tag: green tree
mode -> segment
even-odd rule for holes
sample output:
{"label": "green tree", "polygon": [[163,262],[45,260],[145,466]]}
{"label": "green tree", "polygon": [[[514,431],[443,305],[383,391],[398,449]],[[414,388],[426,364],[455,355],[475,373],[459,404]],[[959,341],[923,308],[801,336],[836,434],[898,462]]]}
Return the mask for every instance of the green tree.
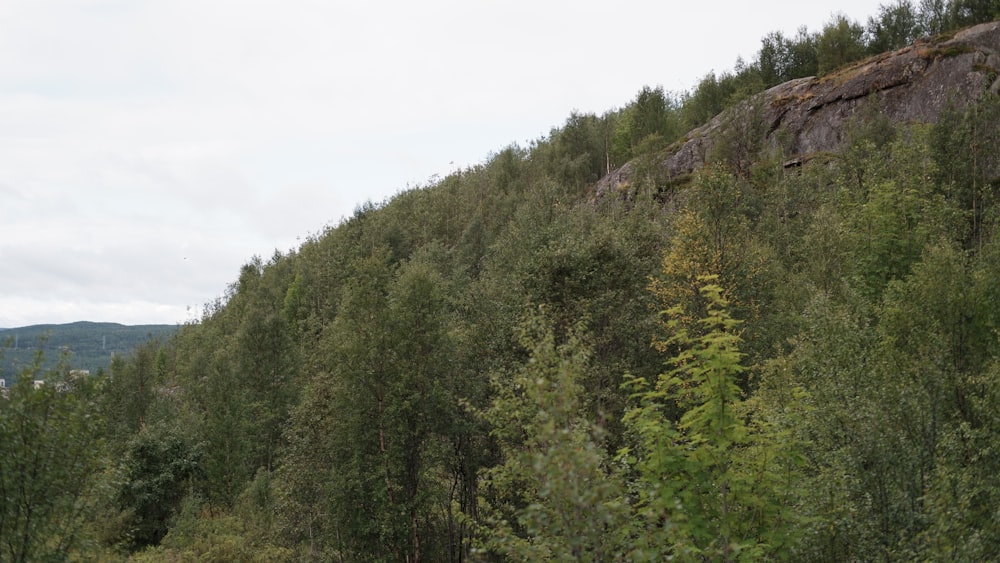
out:
{"label": "green tree", "polygon": [[923,501],[929,514],[929,525],[917,539],[917,554],[928,560],[986,561],[1000,559],[1000,536],[996,524],[1000,493],[996,480],[1000,465],[997,453],[997,438],[1000,434],[1000,421],[995,406],[1000,398],[1000,367],[995,362],[985,370],[963,381],[963,386],[968,393],[968,402],[965,406],[967,420],[944,429],[939,436],[934,472],[928,477],[930,484]]}
{"label": "green tree", "polygon": [[597,181],[604,174],[609,158],[606,134],[603,130],[602,120],[592,114],[582,114],[573,111],[561,129],[553,130],[550,139],[553,161],[551,165],[555,170],[557,178],[568,186],[579,188]]}
{"label": "green tree", "polygon": [[772,385],[790,388],[801,386],[807,394],[805,415],[796,424],[804,438],[804,455],[807,462],[803,470],[800,492],[805,542],[794,552],[798,560],[835,561],[863,559],[883,548],[879,541],[887,534],[877,518],[889,495],[898,452],[884,430],[893,425],[880,401],[885,392],[873,373],[878,359],[878,341],[863,300],[848,289],[845,296],[835,299],[827,292],[815,292],[801,312],[801,330],[792,341],[793,349],[787,356],[770,362],[766,371],[769,392]]}
{"label": "green tree", "polygon": [[771,87],[783,83],[789,79],[792,64],[791,55],[791,43],[779,30],[766,35],[761,41],[761,46],[757,55],[757,65],[765,87]]}
{"label": "green tree", "polygon": [[177,430],[161,426],[145,426],[129,441],[124,457],[120,463],[122,483],[117,495],[118,508],[123,511],[124,533],[123,543],[133,551],[158,544],[167,533],[171,522],[185,497],[193,492],[193,481],[201,469],[202,455],[201,446],[189,443]]}
{"label": "green tree", "polygon": [[828,73],[840,67],[863,57],[865,53],[864,34],[864,27],[842,14],[837,14],[824,27],[816,41],[818,72],[822,74]]}
{"label": "green tree", "polygon": [[913,126],[897,140],[885,145],[883,150],[877,151],[869,145],[856,170],[857,187],[852,186],[853,180],[846,180],[840,197],[841,213],[848,220],[846,236],[849,261],[855,283],[875,304],[889,281],[902,278],[920,257],[926,245],[941,240],[961,240],[963,231],[960,213],[950,201],[936,190],[930,179],[935,176],[936,166],[927,142],[927,129]]}
{"label": "green tree", "polygon": [[485,473],[486,506],[482,510],[486,515],[483,530],[485,547],[516,560],[609,561],[622,556],[620,531],[626,515],[621,486],[611,470],[607,453],[602,444],[602,429],[587,418],[581,381],[589,361],[588,348],[582,340],[583,327],[579,325],[558,345],[553,327],[544,319],[544,309],[529,316],[520,334],[521,344],[530,351],[530,358],[523,368],[513,375],[499,374],[494,378],[496,397],[484,417],[493,425],[493,433],[503,456],[503,462]]}
{"label": "green tree", "polygon": [[[986,436],[994,435],[993,416],[982,410],[983,400],[995,393],[995,361],[999,346],[992,328],[998,321],[996,308],[990,303],[993,292],[980,277],[995,266],[973,260],[954,243],[941,243],[928,247],[910,276],[893,284],[887,289],[879,330],[882,336],[884,353],[893,367],[882,378],[897,390],[885,409],[893,414],[906,456],[896,456],[896,464],[909,467],[909,486],[894,513],[909,540],[898,548],[912,550],[927,547],[934,558],[979,553],[979,558],[992,559],[1000,548],[1000,535],[980,523],[990,520],[997,492],[983,472],[994,466]],[[926,530],[929,521],[936,525]]]}
{"label": "green tree", "polygon": [[126,358],[117,354],[112,360],[109,370],[109,379],[102,393],[109,431],[111,436],[122,436],[137,432],[145,423],[156,398],[154,389],[165,382],[166,370],[166,357],[161,344],[155,341],[151,341],[139,346],[131,356]]}
{"label": "green tree", "polygon": [[750,181],[756,172],[767,165],[767,159],[762,157],[767,134],[767,127],[764,116],[765,104],[763,96],[748,96],[729,114],[721,122],[721,131],[710,156],[711,161],[724,164],[740,179]]}
{"label": "green tree", "polygon": [[706,123],[726,108],[733,92],[727,75],[717,76],[714,72],[710,72],[701,79],[694,91],[686,94],[682,101],[681,111],[685,129],[692,129]]}
{"label": "green tree", "polygon": [[[453,345],[449,332],[446,284],[430,255],[421,253],[395,269],[386,248],[381,248],[355,263],[335,322],[327,328],[321,353],[323,369],[311,382],[312,394],[324,400],[307,399],[295,410],[287,437],[292,447],[280,473],[289,480],[287,524],[298,538],[309,540],[317,549],[349,559],[406,560],[444,557],[448,552],[446,515],[449,509],[448,482],[440,476],[446,472],[458,394],[465,388],[452,361]],[[302,472],[326,466],[318,479],[302,479]]]}
{"label": "green tree", "polygon": [[920,25],[924,32],[931,35],[936,35],[950,29],[951,25],[949,20],[948,11],[949,0],[920,0],[919,11],[919,19]]}
{"label": "green tree", "polygon": [[676,101],[664,91],[663,86],[651,87],[647,85],[642,88],[631,102],[615,117],[610,149],[609,160],[619,165],[630,159],[655,152],[671,143],[682,133]]}
{"label": "green tree", "polygon": [[250,447],[246,459],[242,461],[247,477],[239,482],[241,487],[260,467],[269,471],[274,468],[282,431],[297,393],[298,359],[292,339],[292,331],[284,311],[284,299],[290,292],[292,260],[276,253],[267,268],[258,259],[244,266],[240,279],[239,296],[234,298],[230,306],[239,317],[235,335],[235,375],[239,382],[239,392],[246,407],[246,429],[241,432],[247,436]]}
{"label": "green tree", "polygon": [[97,553],[94,531],[89,525],[95,514],[102,468],[99,417],[90,382],[68,383],[55,371],[46,374],[46,384],[33,388],[33,380],[39,378],[42,356],[40,352],[34,366],[22,372],[18,381],[0,401],[0,559],[14,563],[66,560],[84,553]]}
{"label": "green tree", "polygon": [[674,135],[672,116],[672,101],[667,97],[661,85],[654,88],[645,85],[638,93],[631,107],[631,111],[628,116],[630,127],[631,146],[635,149],[652,137],[658,137],[661,143],[669,143]]}
{"label": "green tree", "polygon": [[1000,18],[1000,3],[995,0],[953,0],[949,3],[951,22],[952,27],[958,28],[991,21]]}
{"label": "green tree", "polygon": [[764,87],[771,87],[793,79],[816,75],[817,71],[815,37],[804,27],[798,30],[797,35],[793,38],[787,38],[779,31],[767,34],[761,41],[761,47],[758,52],[755,64],[760,74]]}
{"label": "green tree", "polygon": [[[640,524],[633,533],[636,540],[635,559],[658,560],[669,557],[685,560],[757,560],[786,554],[796,541],[794,499],[789,489],[795,470],[795,445],[776,435],[766,423],[749,410],[737,381],[743,370],[737,328],[740,322],[730,317],[721,287],[713,284],[715,276],[705,276],[701,292],[707,302],[707,315],[699,320],[701,335],[692,335],[678,316],[684,312],[678,306],[668,310],[667,328],[672,334],[663,345],[679,351],[670,361],[672,368],[651,384],[641,377],[628,381],[638,404],[626,414],[626,424],[635,437],[635,446],[621,453],[638,473],[637,495]],[[682,413],[675,424],[667,418],[672,408]]]}
{"label": "green tree", "polygon": [[671,226],[671,237],[663,254],[660,271],[649,285],[661,302],[684,307],[683,317],[689,330],[695,333],[700,330],[697,320],[704,317],[706,310],[699,278],[705,272],[715,272],[727,290],[732,309],[748,323],[745,332],[747,350],[755,362],[761,350],[769,350],[775,337],[780,340],[783,336],[768,337],[762,317],[772,312],[766,306],[774,290],[775,279],[771,270],[771,249],[759,242],[752,227],[760,200],[749,182],[737,177],[720,165],[709,165],[698,171],[685,198],[687,205],[676,213]]}
{"label": "green tree", "polygon": [[913,43],[921,34],[923,30],[920,24],[918,11],[910,0],[896,0],[891,4],[880,4],[878,15],[869,17],[866,29],[866,38],[868,53],[875,54],[900,49]]}
{"label": "green tree", "polygon": [[998,189],[998,176],[1000,169],[1000,96],[988,94],[978,102],[962,110],[952,108],[944,112],[931,131],[929,145],[935,167],[933,176],[941,193],[965,215],[968,229],[964,242],[967,247],[979,247],[989,236],[987,223],[993,219],[988,212],[996,202]]}

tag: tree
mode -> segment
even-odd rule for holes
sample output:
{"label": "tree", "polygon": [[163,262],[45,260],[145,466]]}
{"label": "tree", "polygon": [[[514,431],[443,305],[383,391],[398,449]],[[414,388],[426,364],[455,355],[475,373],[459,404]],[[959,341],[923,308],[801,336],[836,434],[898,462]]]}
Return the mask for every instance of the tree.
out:
{"label": "tree", "polygon": [[817,75],[818,71],[817,34],[813,33],[809,33],[807,28],[804,26],[798,29],[796,36],[792,41],[790,48],[790,52],[791,64],[788,70],[788,78],[791,79]]}
{"label": "tree", "polygon": [[757,64],[761,77],[766,87],[778,85],[788,80],[791,63],[791,42],[779,31],[768,33],[761,41],[761,46],[757,56]]}
{"label": "tree", "polygon": [[877,16],[869,17],[865,32],[868,52],[874,54],[900,49],[913,43],[921,34],[923,30],[919,20],[919,14],[910,0],[895,0],[892,4],[879,6],[879,12]]}
{"label": "tree", "polygon": [[1000,489],[997,485],[996,476],[1000,470],[996,450],[997,438],[1000,434],[1000,421],[995,406],[1000,398],[1000,365],[995,363],[980,373],[969,377],[962,382],[969,392],[967,410],[968,421],[946,428],[940,433],[936,457],[937,464],[929,480],[930,484],[923,499],[928,515],[929,525],[916,539],[918,555],[928,560],[985,561],[996,560],[1000,555],[1000,535],[995,524],[997,516],[996,508],[1000,503]]}
{"label": "tree", "polygon": [[97,501],[95,489],[101,478],[101,446],[99,439],[98,410],[93,397],[92,382],[69,383],[62,380],[58,371],[47,373],[44,385],[34,389],[33,380],[39,377],[42,356],[40,352],[34,366],[21,373],[17,384],[8,390],[7,398],[0,398],[0,559],[14,563],[65,560],[81,550],[96,552],[93,530],[89,528]]}
{"label": "tree", "polygon": [[583,328],[578,324],[563,344],[557,344],[553,327],[545,319],[545,308],[528,316],[520,336],[521,344],[532,352],[526,365],[512,376],[498,374],[494,379],[496,397],[484,416],[493,426],[493,435],[501,450],[503,462],[485,472],[486,525],[483,530],[485,547],[516,560],[607,561],[622,557],[619,533],[626,515],[620,483],[611,472],[608,456],[602,444],[603,430],[588,419],[582,398],[584,390],[579,381],[585,372],[589,354],[582,335]]}
{"label": "tree", "polygon": [[761,47],[757,55],[756,64],[765,87],[771,87],[793,79],[816,75],[817,67],[815,37],[802,26],[794,38],[787,38],[779,31],[770,33],[761,40]]}
{"label": "tree", "polygon": [[806,461],[801,478],[801,512],[805,540],[796,552],[798,560],[841,561],[863,558],[879,549],[879,539],[886,531],[879,527],[874,505],[885,500],[896,451],[882,430],[889,424],[879,403],[880,391],[879,382],[872,374],[877,358],[877,340],[862,299],[850,295],[835,300],[827,293],[815,292],[801,312],[801,330],[793,340],[793,348],[789,355],[770,361],[765,371],[766,390],[800,387],[807,393],[805,415],[793,423],[805,439],[803,453]]}
{"label": "tree", "polygon": [[275,254],[267,268],[257,259],[244,267],[240,279],[241,290],[230,306],[239,317],[233,345],[235,349],[234,376],[239,380],[239,392],[247,410],[245,426],[241,433],[252,437],[247,440],[250,446],[245,459],[240,461],[246,476],[240,482],[240,487],[262,467],[269,471],[274,468],[282,431],[297,393],[298,364],[296,350],[293,344],[290,325],[284,312],[285,298],[289,294],[292,264],[289,258]]}
{"label": "tree", "polygon": [[[851,277],[859,289],[875,303],[889,281],[902,278],[920,257],[926,245],[942,239],[961,240],[963,231],[960,213],[954,204],[940,194],[929,180],[936,175],[935,163],[928,145],[926,128],[915,126],[904,131],[901,137],[877,151],[870,145],[857,160],[856,172],[849,174],[855,179],[844,181],[840,199],[841,213],[847,220],[846,240],[850,266],[853,270]],[[852,186],[856,178],[857,186]]]}
{"label": "tree", "polygon": [[147,420],[148,415],[155,398],[154,389],[157,384],[162,384],[165,376],[165,355],[160,343],[153,341],[142,345],[128,358],[117,355],[113,357],[109,370],[109,380],[102,393],[105,402],[104,406],[110,435],[119,436],[136,432]]}
{"label": "tree", "polygon": [[948,12],[951,0],[920,0],[919,13],[920,26],[925,33],[932,35],[940,34],[951,28],[950,18]]}
{"label": "tree", "polygon": [[825,25],[816,42],[818,67],[818,73],[823,74],[828,73],[840,67],[863,57],[865,53],[864,40],[863,42],[864,29],[861,25],[851,20],[843,14],[836,14],[830,22]]}
{"label": "tree", "polygon": [[672,104],[664,92],[662,85],[655,88],[644,86],[638,93],[632,105],[632,110],[629,115],[631,139],[631,144],[634,149],[651,137],[659,137],[662,142],[669,142],[673,136],[671,116]]}
{"label": "tree", "polygon": [[739,104],[723,119],[717,139],[709,160],[726,165],[736,177],[747,182],[751,181],[756,172],[766,167],[767,160],[762,157],[767,131],[765,120],[765,103],[762,95],[748,97]]}
{"label": "tree", "polygon": [[558,178],[567,185],[578,188],[597,181],[604,172],[606,161],[610,158],[607,154],[606,141],[601,120],[592,114],[581,114],[574,111],[561,129],[552,131],[550,140],[553,157],[552,165]]}
{"label": "tree", "polygon": [[609,126],[613,120],[615,126],[610,141],[608,161],[620,165],[630,159],[650,154],[666,146],[681,134],[677,104],[660,86],[655,87],[643,86],[629,105],[616,115],[605,114]]}
{"label": "tree", "polygon": [[931,130],[929,144],[933,161],[935,165],[934,174],[939,192],[964,213],[969,229],[964,242],[968,248],[980,247],[989,235],[986,224],[989,219],[988,210],[995,204],[1000,183],[996,178],[1000,170],[1000,95],[988,94],[976,103],[962,110],[947,109]]}
{"label": "tree", "polygon": [[909,468],[909,484],[893,513],[911,538],[900,549],[927,549],[925,556],[936,560],[946,557],[990,560],[1000,553],[1000,534],[984,524],[993,517],[998,492],[992,482],[996,465],[992,449],[985,441],[996,438],[995,416],[981,408],[997,392],[995,364],[999,345],[993,328],[998,320],[996,307],[990,303],[995,290],[980,276],[996,274],[995,265],[962,251],[956,243],[940,243],[928,246],[908,277],[891,284],[887,290],[879,327],[884,355],[893,367],[880,378],[895,389],[885,410],[893,414],[906,456],[896,455],[897,464]]}
{"label": "tree", "polygon": [[682,102],[681,112],[685,129],[692,129],[706,123],[726,108],[730,97],[733,93],[728,80],[728,75],[717,76],[714,72],[710,72],[701,79],[694,91],[685,95]]}
{"label": "tree", "polygon": [[950,3],[950,9],[951,23],[952,27],[958,28],[991,21],[1000,17],[1000,4],[995,0],[953,0]]}
{"label": "tree", "polygon": [[[453,434],[463,429],[454,423],[459,395],[466,385],[452,361],[453,345],[449,331],[445,280],[435,266],[431,247],[395,268],[386,248],[376,248],[369,256],[356,261],[334,323],[326,328],[319,356],[322,371],[313,376],[311,395],[296,408],[286,436],[290,444],[287,462],[280,469],[289,505],[286,524],[298,538],[307,539],[318,552],[349,559],[379,557],[388,560],[440,559],[449,553],[447,516],[451,500],[448,489],[454,483],[442,477],[449,466]],[[320,476],[308,480],[302,477],[318,468],[325,468]]]}
{"label": "tree", "polygon": [[171,519],[176,513],[183,499],[193,491],[192,481],[201,470],[202,451],[199,445],[189,443],[177,430],[162,426],[148,427],[142,428],[129,442],[119,468],[122,475],[122,484],[117,494],[118,509],[122,510],[125,528],[123,541],[129,549],[133,551],[158,544],[168,532]]}
{"label": "tree", "polygon": [[[666,326],[671,335],[662,346],[678,350],[669,362],[672,367],[651,384],[641,377],[628,381],[637,404],[626,415],[626,425],[635,436],[635,446],[622,451],[622,456],[638,473],[637,495],[640,524],[633,533],[637,546],[632,558],[646,560],[677,559],[757,560],[786,553],[795,543],[795,513],[789,479],[795,471],[795,445],[776,433],[744,402],[738,380],[743,370],[737,328],[740,322],[730,317],[721,287],[714,284],[716,276],[703,276],[701,292],[708,305],[706,315],[699,320],[701,334],[691,334],[679,317],[684,312],[679,306],[668,309]],[[673,408],[682,413],[675,424],[667,418]]]}
{"label": "tree", "polygon": [[748,323],[745,335],[748,352],[756,359],[758,351],[769,349],[771,342],[760,338],[764,334],[761,316],[769,312],[764,306],[773,290],[770,250],[758,242],[752,227],[756,199],[750,184],[719,165],[708,165],[697,172],[686,198],[687,205],[676,213],[671,226],[671,237],[662,259],[660,271],[649,286],[662,303],[682,306],[686,327],[694,333],[700,330],[698,321],[706,312],[706,303],[700,290],[702,284],[698,278],[706,272],[713,272],[727,289],[732,308]]}

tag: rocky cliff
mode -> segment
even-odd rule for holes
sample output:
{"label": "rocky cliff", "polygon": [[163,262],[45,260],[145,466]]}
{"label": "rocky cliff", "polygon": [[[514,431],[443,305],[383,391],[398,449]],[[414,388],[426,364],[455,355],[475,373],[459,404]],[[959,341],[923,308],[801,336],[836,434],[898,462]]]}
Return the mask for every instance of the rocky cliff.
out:
{"label": "rocky cliff", "polygon": [[[998,92],[1000,86],[1000,21],[978,25],[945,36],[923,39],[908,47],[863,60],[824,76],[798,79],[773,87],[762,94],[721,114],[705,125],[690,132],[682,139],[657,156],[656,162],[668,180],[682,179],[704,164],[729,128],[740,122],[755,121],[755,126],[746,129],[761,146],[781,147],[789,166],[801,163],[815,154],[839,150],[847,124],[866,104],[873,104],[877,110],[894,122],[933,123],[949,104],[962,107],[978,99],[987,91]],[[599,181],[596,189],[599,194],[627,186],[637,166],[630,162]]]}

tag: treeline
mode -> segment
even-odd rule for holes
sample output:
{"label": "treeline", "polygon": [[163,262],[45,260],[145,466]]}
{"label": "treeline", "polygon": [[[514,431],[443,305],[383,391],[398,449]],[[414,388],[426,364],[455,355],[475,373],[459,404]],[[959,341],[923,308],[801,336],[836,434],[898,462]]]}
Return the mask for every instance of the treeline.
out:
{"label": "treeline", "polygon": [[114,354],[128,354],[148,339],[169,337],[178,327],[171,325],[143,325],[129,326],[113,323],[97,323],[85,321],[58,325],[35,325],[9,329],[0,329],[0,378],[4,378],[8,384],[13,384],[19,372],[32,365],[39,351],[44,352],[45,360],[41,367],[44,372],[55,369],[62,360],[73,369],[94,371],[107,370]]}
{"label": "treeline", "polygon": [[908,0],[897,0],[893,3],[880,5],[878,13],[861,23],[841,13],[835,14],[818,32],[802,27],[790,38],[778,30],[762,38],[760,48],[750,62],[737,58],[734,69],[705,75],[691,91],[678,93],[664,91],[662,87],[644,87],[625,108],[608,111],[601,116],[573,113],[562,128],[551,131],[548,153],[560,170],[559,178],[565,182],[591,183],[635,158],[663,149],[733,105],[769,88],[793,79],[824,75],[843,66],[870,56],[902,48],[923,37],[935,37],[963,27],[1000,19],[1000,3],[995,0],[922,0],[918,3]]}
{"label": "treeline", "polygon": [[1000,4],[995,0],[920,0],[918,4],[910,0],[896,0],[892,3],[880,5],[878,13],[863,22],[856,21],[841,13],[836,14],[818,31],[810,31],[803,26],[790,38],[779,31],[768,33],[761,41],[761,46],[752,61],[737,60],[733,71],[707,74],[692,91],[681,98],[684,132],[704,123],[735,102],[768,88],[798,78],[824,75],[844,65],[875,55],[905,47],[924,37],[937,36],[956,29],[1000,19]]}
{"label": "treeline", "polygon": [[[1000,170],[1000,100],[989,95],[980,104],[947,112],[936,125],[893,126],[875,112],[861,112],[840,153],[815,158],[802,168],[784,169],[785,155],[760,150],[747,162],[722,148],[686,184],[661,183],[655,174],[637,175],[634,191],[594,200],[584,163],[607,162],[598,117],[572,115],[565,126],[529,148],[510,146],[477,166],[378,204],[364,204],[344,223],[312,236],[297,250],[249,261],[227,293],[167,343],[152,342],[112,364],[108,376],[43,387],[19,384],[0,405],[0,560],[62,559],[159,561],[788,560],[995,560],[1000,556],[997,401],[1000,397],[998,174]],[[642,159],[656,150],[647,145],[632,154]],[[57,368],[46,378],[55,382],[69,370]]]}

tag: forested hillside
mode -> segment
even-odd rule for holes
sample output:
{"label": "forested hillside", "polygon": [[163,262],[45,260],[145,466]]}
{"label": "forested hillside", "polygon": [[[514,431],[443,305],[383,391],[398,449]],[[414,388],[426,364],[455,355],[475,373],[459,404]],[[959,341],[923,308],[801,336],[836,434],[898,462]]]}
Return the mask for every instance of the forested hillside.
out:
{"label": "forested hillside", "polygon": [[[531,146],[507,146],[476,166],[378,203],[364,203],[343,223],[312,235],[295,251],[250,260],[223,296],[166,342],[152,342],[112,365],[108,377],[69,381],[67,391],[18,385],[0,407],[0,560],[267,561],[798,561],[997,560],[1000,556],[1000,338],[1000,98],[988,89],[1000,71],[994,59],[975,72],[993,75],[973,102],[949,105],[933,123],[894,121],[865,105],[843,126],[839,148],[796,160],[780,144],[748,142],[747,110],[766,88],[792,78],[820,74],[923,37],[1000,17],[997,2],[900,2],[862,23],[837,15],[821,32],[766,36],[756,58],[679,96],[644,87],[628,105],[600,116],[576,113]],[[721,139],[694,173],[678,179],[662,173],[662,155],[689,131],[728,109]],[[632,171],[627,186],[597,194],[597,181],[627,163]]]}
{"label": "forested hillside", "polygon": [[61,361],[70,369],[95,372],[108,369],[114,355],[126,355],[148,340],[169,337],[178,327],[171,325],[140,325],[128,326],[115,323],[98,323],[85,321],[58,325],[36,325],[0,330],[0,377],[12,384],[20,371],[33,364],[39,352],[43,353],[45,362],[39,367],[44,371],[53,370]]}

